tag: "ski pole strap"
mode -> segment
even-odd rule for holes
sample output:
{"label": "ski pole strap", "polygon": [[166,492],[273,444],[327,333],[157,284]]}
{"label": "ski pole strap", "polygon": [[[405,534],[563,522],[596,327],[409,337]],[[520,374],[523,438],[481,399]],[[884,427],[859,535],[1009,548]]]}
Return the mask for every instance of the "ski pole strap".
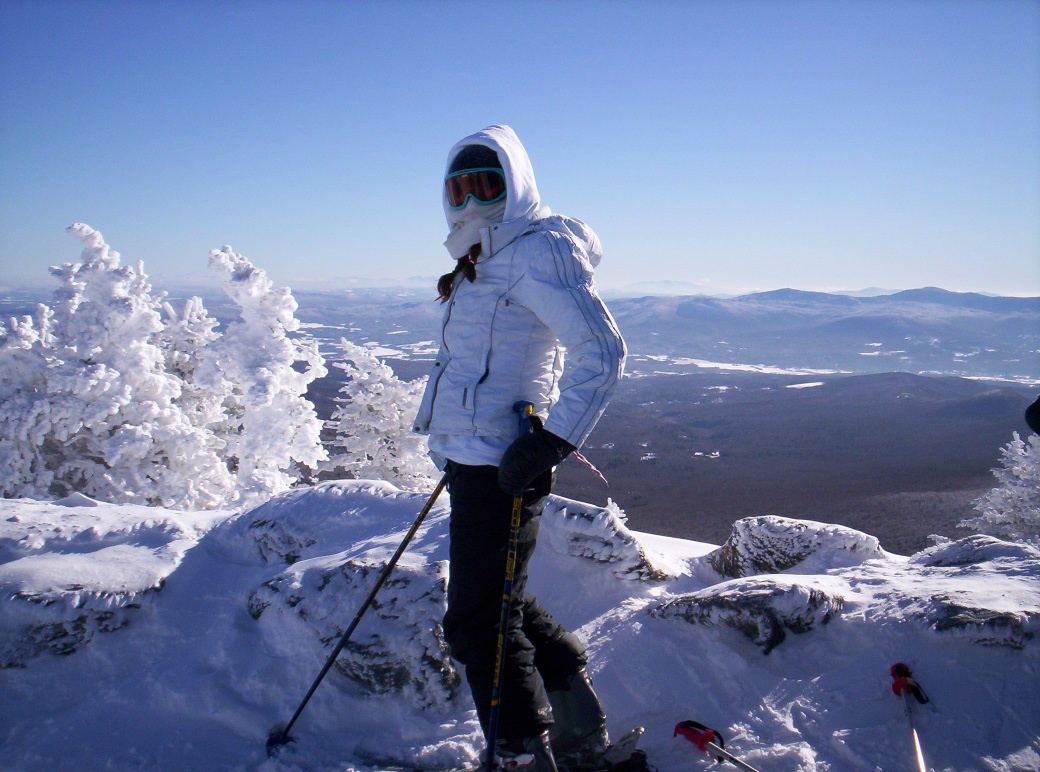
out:
{"label": "ski pole strap", "polygon": [[897,663],[892,666],[890,671],[893,678],[892,689],[893,693],[898,696],[902,696],[909,691],[921,705],[929,702],[929,699],[920,686],[912,677],[912,673],[907,665],[903,663]]}
{"label": "ski pole strap", "polygon": [[579,452],[575,449],[570,455],[590,470],[609,488],[609,482],[598,468],[597,468]]}

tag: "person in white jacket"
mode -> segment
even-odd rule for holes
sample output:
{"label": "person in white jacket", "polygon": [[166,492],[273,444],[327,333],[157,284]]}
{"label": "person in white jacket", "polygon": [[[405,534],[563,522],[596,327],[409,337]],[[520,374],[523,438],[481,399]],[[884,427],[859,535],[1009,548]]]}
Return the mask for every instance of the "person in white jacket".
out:
{"label": "person in white jacket", "polygon": [[[446,473],[450,498],[450,574],[444,632],[454,658],[463,664],[485,734],[488,730],[513,496],[522,496],[523,508],[511,613],[508,619],[497,745],[487,752],[496,754],[502,768],[554,772],[559,769],[601,768],[609,748],[604,714],[584,669],[588,658],[580,641],[554,620],[526,590],[527,566],[535,546],[540,515],[551,488],[553,468],[587,439],[619,385],[627,352],[618,328],[597,293],[592,272],[602,255],[598,238],[584,222],[553,214],[541,204],[527,152],[511,128],[495,124],[462,140],[449,151],[442,202],[450,230],[445,246],[456,261],[455,269],[441,278],[438,289],[445,306],[440,346],[415,423],[415,431],[428,434],[431,456]],[[531,403],[536,430],[526,434],[516,404]]]}

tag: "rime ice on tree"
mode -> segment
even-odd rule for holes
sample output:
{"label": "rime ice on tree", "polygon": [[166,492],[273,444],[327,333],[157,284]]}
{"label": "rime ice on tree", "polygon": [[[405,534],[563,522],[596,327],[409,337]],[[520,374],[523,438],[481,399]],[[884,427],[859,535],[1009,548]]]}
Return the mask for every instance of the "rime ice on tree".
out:
{"label": "rime ice on tree", "polygon": [[339,347],[345,361],[333,363],[347,375],[347,383],[339,390],[342,395],[329,423],[337,432],[331,446],[338,451],[323,467],[328,470],[343,470],[355,478],[370,478],[386,480],[404,488],[432,488],[437,471],[427,455],[425,439],[411,432],[411,424],[420,402],[426,378],[405,382],[396,377],[391,368],[377,358],[369,349],[341,339]]}
{"label": "rime ice on tree", "polygon": [[[84,244],[81,262],[51,269],[60,284],[54,295],[53,314],[39,313],[41,327],[35,339],[26,321],[12,326],[4,342],[4,359],[21,358],[23,362],[42,345],[45,352],[32,360],[38,369],[30,373],[22,368],[18,401],[21,417],[6,416],[4,424],[5,455],[14,455],[14,470],[4,469],[1,487],[6,496],[66,495],[74,490],[107,501],[144,503],[183,508],[214,506],[223,500],[232,483],[203,430],[191,423],[177,404],[182,392],[179,379],[165,370],[160,299],[154,298],[142,267],[120,266],[119,254],[108,247],[100,233],[81,223],[67,230]],[[24,443],[16,450],[11,438],[32,438],[37,448],[30,457]]]}
{"label": "rime ice on tree", "polygon": [[225,419],[216,432],[226,444],[225,457],[246,499],[263,499],[288,489],[297,478],[303,466],[314,469],[328,457],[320,443],[321,423],[305,395],[309,383],[327,373],[315,342],[292,339],[286,334],[300,327],[294,315],[298,305],[287,288],[274,289],[265,272],[227,246],[211,253],[210,266],[222,279],[226,293],[240,307],[241,321],[230,323],[222,337],[204,350],[196,378],[216,389],[228,391],[224,401]]}
{"label": "rime ice on tree", "polygon": [[315,343],[290,340],[287,333],[298,328],[296,305],[288,289],[273,289],[263,272],[228,247],[214,252],[210,264],[224,279],[225,289],[242,311],[223,336],[197,297],[188,301],[179,314],[162,294],[154,297],[141,264],[125,267],[96,230],[78,223],[67,230],[84,244],[80,262],[51,269],[59,283],[50,308],[41,304],[35,317],[10,320],[0,331],[0,496],[48,498],[79,492],[100,500],[193,509],[253,503],[285,490],[327,456],[320,444],[320,421],[304,396],[309,382],[326,373]]}
{"label": "rime ice on tree", "polygon": [[1024,442],[1015,431],[1012,441],[1002,449],[1002,467],[992,470],[999,484],[975,502],[975,509],[980,513],[979,517],[963,521],[958,525],[972,528],[982,533],[1010,540],[1040,543],[1040,435],[1032,434]]}

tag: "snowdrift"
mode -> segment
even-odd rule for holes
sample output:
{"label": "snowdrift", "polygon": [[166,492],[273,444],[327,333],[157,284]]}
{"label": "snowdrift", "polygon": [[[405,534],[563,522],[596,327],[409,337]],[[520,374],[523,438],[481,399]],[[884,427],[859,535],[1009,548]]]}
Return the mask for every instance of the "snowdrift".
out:
{"label": "snowdrift", "polygon": [[[176,769],[377,771],[390,762],[459,770],[478,761],[483,744],[467,690],[446,649],[440,629],[447,581],[447,503],[439,502],[293,731],[296,741],[269,760],[263,743],[272,727],[288,719],[424,503],[424,497],[379,482],[348,481],[292,490],[247,513],[198,513],[99,503],[78,495],[59,502],[0,501],[0,764],[6,770]],[[695,719],[721,730],[730,748],[764,771],[807,772],[909,769],[910,749],[901,703],[890,691],[889,666],[906,661],[933,699],[914,713],[928,763],[934,770],[1036,770],[1040,764],[1040,550],[979,535],[936,546],[908,558],[883,552],[875,538],[843,527],[768,516],[742,519],[719,547],[628,531],[622,510],[554,497],[546,509],[529,586],[590,645],[591,672],[616,735],[638,724],[647,728],[642,745],[661,772],[706,768],[710,761],[671,730],[680,719]]]}

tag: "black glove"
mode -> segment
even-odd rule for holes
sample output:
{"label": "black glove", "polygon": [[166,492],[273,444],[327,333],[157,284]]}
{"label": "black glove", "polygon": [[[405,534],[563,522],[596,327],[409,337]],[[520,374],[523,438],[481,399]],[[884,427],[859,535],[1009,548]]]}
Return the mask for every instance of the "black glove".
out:
{"label": "black glove", "polygon": [[529,433],[515,440],[507,449],[499,465],[498,480],[500,488],[506,493],[512,496],[519,496],[534,479],[558,464],[576,449],[572,444],[550,432],[542,430]]}

